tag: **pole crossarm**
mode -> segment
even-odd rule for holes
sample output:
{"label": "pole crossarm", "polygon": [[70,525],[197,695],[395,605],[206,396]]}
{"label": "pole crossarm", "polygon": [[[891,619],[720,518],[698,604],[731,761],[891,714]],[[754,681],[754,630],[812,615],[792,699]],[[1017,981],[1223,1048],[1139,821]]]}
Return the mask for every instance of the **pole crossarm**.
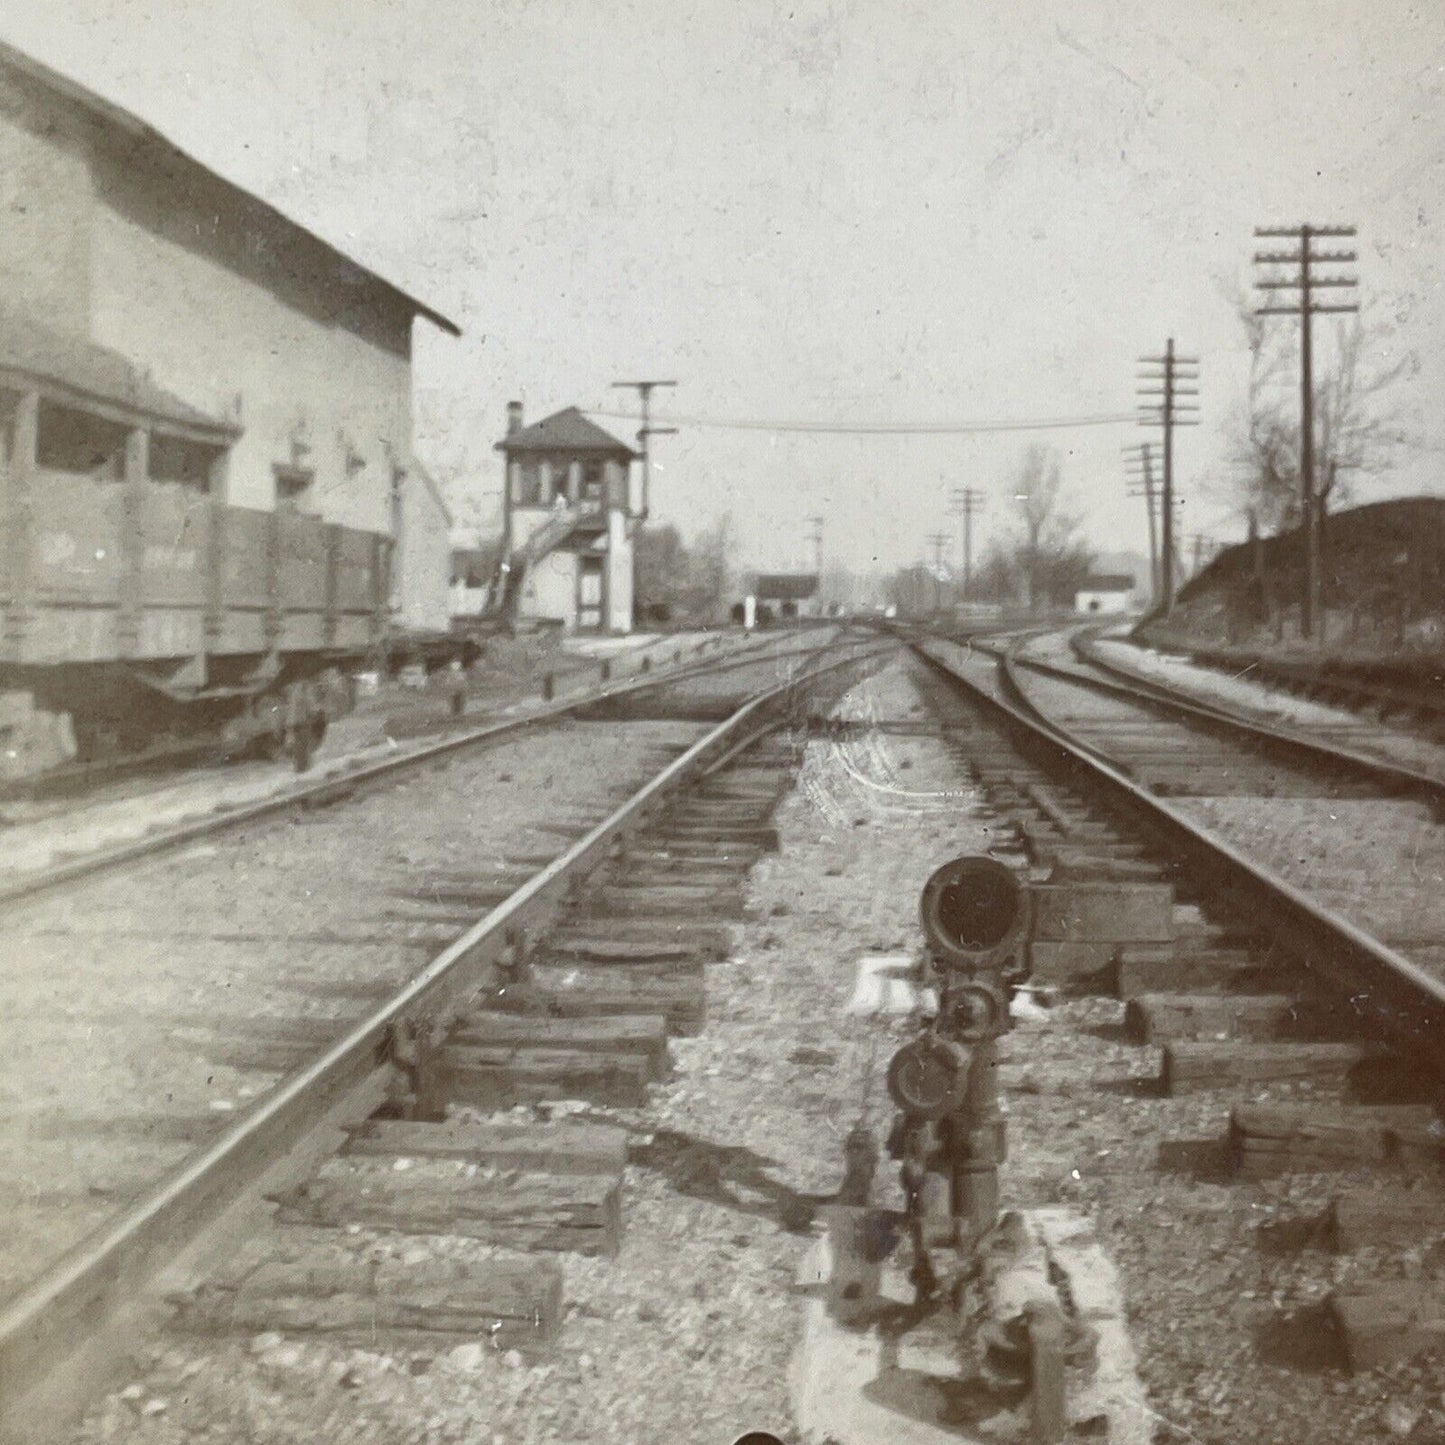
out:
{"label": "pole crossarm", "polygon": [[[1296,278],[1255,281],[1256,289],[1269,290],[1302,289],[1307,285],[1312,289],[1323,287],[1353,287],[1359,283],[1353,278],[1341,278],[1311,277],[1307,282],[1302,278]],[[1317,262],[1319,257],[1312,257],[1311,262]]]}
{"label": "pole crossarm", "polygon": [[[1290,251],[1257,250],[1253,257],[1255,265],[1288,268],[1289,274],[1263,276],[1255,280],[1255,287],[1266,294],[1265,304],[1255,307],[1255,316],[1292,316],[1300,321],[1300,432],[1299,465],[1302,510],[1301,523],[1304,559],[1299,628],[1306,639],[1314,636],[1320,607],[1320,522],[1315,471],[1312,316],[1323,314],[1353,314],[1359,311],[1358,302],[1321,303],[1313,299],[1315,292],[1350,291],[1359,286],[1354,275],[1322,274],[1315,268],[1354,264],[1359,254],[1354,247],[1326,251],[1311,244],[1320,239],[1353,239],[1358,229],[1351,225],[1316,226],[1306,223],[1291,227],[1255,227],[1255,238],[1288,239],[1294,244]],[[1282,304],[1286,297],[1278,293],[1297,293],[1292,304]]]}
{"label": "pole crossarm", "polygon": [[1358,229],[1354,226],[1317,226],[1305,224],[1288,227],[1255,227],[1253,234],[1259,238],[1280,237],[1298,238],[1303,235],[1329,237],[1355,237]]}
{"label": "pole crossarm", "polygon": [[[1309,314],[1356,314],[1359,310],[1358,304],[1342,305],[1312,305],[1307,308]],[[1297,317],[1301,315],[1301,307],[1260,307],[1255,310],[1254,315],[1267,316],[1281,315]]]}

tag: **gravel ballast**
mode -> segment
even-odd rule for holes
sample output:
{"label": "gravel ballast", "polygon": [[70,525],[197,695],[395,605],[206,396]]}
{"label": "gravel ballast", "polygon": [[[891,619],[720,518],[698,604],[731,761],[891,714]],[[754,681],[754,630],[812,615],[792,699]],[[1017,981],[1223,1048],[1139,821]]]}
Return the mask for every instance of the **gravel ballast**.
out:
{"label": "gravel ballast", "polygon": [[2,925],[7,966],[0,976],[0,1011],[13,1025],[0,1066],[0,1145],[9,1166],[0,1194],[13,1227],[0,1240],[0,1296],[141,1191],[233,1115],[413,974],[486,910],[447,894],[450,878],[503,895],[701,734],[698,723],[564,723],[450,759],[331,807],[298,811],[11,908]]}
{"label": "gravel ballast", "polygon": [[[265,1335],[209,1349],[205,1341],[173,1338],[71,1436],[73,1444],[178,1445],[183,1441],[492,1443],[712,1445],[764,1427],[793,1442],[786,1378],[803,1310],[792,1281],[813,1234],[815,1207],[841,1180],[843,1135],[864,1110],[880,1139],[890,1119],[881,1073],[907,1028],[845,1016],[860,955],[914,950],[918,889],[938,862],[996,839],[959,767],[936,736],[880,730],[840,743],[809,743],[798,787],[777,812],[781,849],[752,872],[749,913],[727,961],[709,967],[709,1020],[700,1037],[673,1042],[674,1074],[641,1110],[588,1112],[625,1124],[634,1136],[625,1194],[626,1235],[618,1260],[565,1259],[567,1318],[553,1351],[535,1359],[466,1341],[446,1352],[348,1348]],[[1329,1288],[1374,1267],[1431,1275],[1437,1260],[1263,1254],[1253,1229],[1295,1204],[1317,1204],[1327,1185],[1316,1177],[1258,1185],[1221,1184],[1161,1161],[1160,1139],[1219,1138],[1228,1110],[1223,1095],[1162,1100],[1143,1085],[1159,1066],[1158,1052],[1123,1043],[1118,1002],[1088,998],[1021,1020],[1000,1049],[1011,1141],[1003,1182],[1006,1204],[1066,1203],[1093,1217],[1099,1238],[1120,1263],[1156,1440],[1283,1445],[1445,1439],[1445,1369],[1427,1364],[1354,1376],[1294,1355],[1280,1320],[1310,1312]],[[931,716],[901,664],[851,690],[840,711],[918,726]],[[358,1233],[356,1247],[428,1257],[477,1249],[451,1237],[404,1239]],[[884,1161],[878,1197],[891,1201],[893,1167]]]}

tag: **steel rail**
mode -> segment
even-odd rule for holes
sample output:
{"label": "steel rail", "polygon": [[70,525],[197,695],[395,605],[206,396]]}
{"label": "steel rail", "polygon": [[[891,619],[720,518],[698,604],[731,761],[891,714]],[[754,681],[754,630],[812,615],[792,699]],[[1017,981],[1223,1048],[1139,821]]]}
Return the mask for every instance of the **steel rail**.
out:
{"label": "steel rail", "polygon": [[1050,754],[1050,761],[1107,794],[1112,804],[1158,841],[1178,866],[1210,882],[1231,915],[1265,927],[1279,947],[1326,982],[1344,990],[1358,1015],[1370,1018],[1389,1037],[1418,1051],[1441,1083],[1445,1083],[1445,984],[1404,956],[1247,855],[1205,826],[1137,784],[1110,761],[1052,721],[1027,696],[1016,675],[1016,659],[1006,654],[998,660],[998,693],[966,676],[926,644],[916,644],[914,651],[950,681],[978,698],[1027,747]]}
{"label": "steel rail", "polygon": [[80,856],[0,883],[0,908],[26,901],[31,897],[289,810],[347,794],[352,790],[436,761],[451,754],[553,721],[589,706],[682,681],[805,654],[807,649],[795,648],[770,655],[764,643],[741,657],[730,653],[657,668],[545,704],[525,714],[488,723],[424,745],[400,756],[382,759],[351,770],[288,789],[257,801]]}
{"label": "steel rail", "polygon": [[1070,646],[1084,664],[1110,674],[1108,678],[1094,678],[1040,659],[1019,655],[1015,661],[1031,670],[1124,697],[1140,699],[1224,730],[1248,734],[1269,747],[1323,762],[1385,784],[1391,791],[1422,795],[1438,813],[1445,813],[1445,779],[1407,764],[1371,754],[1288,727],[1279,726],[1222,703],[1190,697],[1162,682],[1137,676],[1128,669],[1097,655],[1088,641],[1075,634]]}
{"label": "steel rail", "polygon": [[1440,656],[1422,655],[1420,661],[1437,668],[1434,691],[1427,690],[1427,685],[1361,672],[1371,664],[1363,660],[1275,656],[1201,642],[1175,634],[1159,633],[1157,641],[1135,636],[1123,639],[1145,647],[1152,646],[1185,656],[1198,665],[1232,674],[1247,671],[1288,691],[1301,691],[1307,696],[1321,694],[1348,708],[1379,708],[1384,712],[1411,714],[1435,727],[1445,721],[1445,695],[1439,687]]}
{"label": "steel rail", "polygon": [[45,1381],[143,1296],[148,1285],[251,1187],[349,1099],[366,1096],[368,1087],[391,1076],[391,1045],[398,1029],[408,1024],[442,1021],[502,974],[501,966],[520,940],[531,936],[561,908],[582,878],[607,858],[624,834],[642,825],[669,795],[729,756],[751,725],[765,732],[785,720],[759,727],[771,712],[823,678],[881,655],[877,644],[853,644],[844,656],[828,660],[754,696],[667,765],[637,792],[439,953],[421,972],[311,1063],[297,1070],[168,1174],[154,1189],[54,1262],[0,1310],[0,1438],[25,1438],[26,1398],[44,1390]]}

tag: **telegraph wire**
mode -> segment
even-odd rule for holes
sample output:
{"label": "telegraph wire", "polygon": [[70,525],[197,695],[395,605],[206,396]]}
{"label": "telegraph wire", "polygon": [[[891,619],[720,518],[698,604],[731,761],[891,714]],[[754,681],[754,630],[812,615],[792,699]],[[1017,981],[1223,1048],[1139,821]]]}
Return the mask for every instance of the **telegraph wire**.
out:
{"label": "telegraph wire", "polygon": [[[1120,425],[1137,421],[1134,413],[1105,413],[1082,416],[976,422],[861,423],[772,420],[691,416],[671,416],[664,419],[679,426],[732,430],[801,434],[856,435],[955,435],[1030,431]],[[640,414],[594,408],[583,408],[589,415],[617,420],[642,420]]]}

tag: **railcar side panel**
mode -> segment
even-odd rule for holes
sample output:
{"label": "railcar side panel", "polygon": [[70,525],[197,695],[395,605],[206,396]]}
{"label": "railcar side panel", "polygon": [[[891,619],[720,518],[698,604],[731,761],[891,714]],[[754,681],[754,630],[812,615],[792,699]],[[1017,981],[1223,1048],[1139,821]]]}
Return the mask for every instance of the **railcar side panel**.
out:
{"label": "railcar side panel", "polygon": [[22,625],[5,640],[4,658],[14,664],[65,666],[210,656],[258,657],[270,652],[363,651],[380,637],[387,589],[389,539],[307,515],[224,506],[202,492],[162,483],[131,484],[39,470],[36,474]]}

